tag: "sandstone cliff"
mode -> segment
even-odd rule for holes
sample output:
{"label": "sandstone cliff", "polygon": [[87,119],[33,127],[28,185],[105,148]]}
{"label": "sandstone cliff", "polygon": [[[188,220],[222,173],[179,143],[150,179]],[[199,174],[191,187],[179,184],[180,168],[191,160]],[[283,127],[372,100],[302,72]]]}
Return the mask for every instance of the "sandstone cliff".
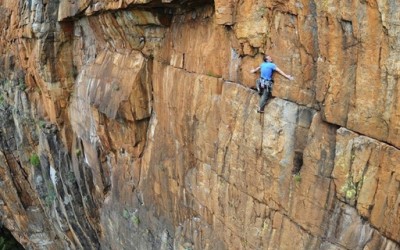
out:
{"label": "sandstone cliff", "polygon": [[[338,0],[205,1],[185,0],[0,0],[0,117],[0,221],[26,249],[400,249],[400,2],[396,0]],[[272,99],[268,102],[264,116],[254,112],[260,96],[252,89],[257,75],[248,73],[260,63],[263,53],[269,53],[281,69],[294,75],[296,81],[288,81],[277,74]]]}

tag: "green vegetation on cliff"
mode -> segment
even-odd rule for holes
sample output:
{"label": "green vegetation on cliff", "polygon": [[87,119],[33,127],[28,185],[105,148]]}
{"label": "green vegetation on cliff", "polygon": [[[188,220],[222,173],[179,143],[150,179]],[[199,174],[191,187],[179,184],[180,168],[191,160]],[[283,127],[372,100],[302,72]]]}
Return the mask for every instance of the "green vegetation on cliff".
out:
{"label": "green vegetation on cliff", "polygon": [[15,250],[24,249],[15,239],[10,232],[6,229],[0,226],[0,250]]}

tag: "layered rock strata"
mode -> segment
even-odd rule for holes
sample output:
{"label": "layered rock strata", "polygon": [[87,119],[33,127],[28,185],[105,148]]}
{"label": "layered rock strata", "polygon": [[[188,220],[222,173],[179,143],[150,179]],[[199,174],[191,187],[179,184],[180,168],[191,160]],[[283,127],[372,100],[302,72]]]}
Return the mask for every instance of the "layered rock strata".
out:
{"label": "layered rock strata", "polygon": [[[235,1],[229,0],[203,1],[102,0],[16,1],[1,0],[0,5],[0,52],[0,217],[3,224],[26,249],[400,249],[400,141],[399,130],[400,18],[399,1]],[[295,81],[288,81],[277,75],[273,92],[263,115],[254,112],[260,98],[252,88],[257,77],[249,72],[259,64],[266,53],[271,55],[281,69],[295,76]]]}

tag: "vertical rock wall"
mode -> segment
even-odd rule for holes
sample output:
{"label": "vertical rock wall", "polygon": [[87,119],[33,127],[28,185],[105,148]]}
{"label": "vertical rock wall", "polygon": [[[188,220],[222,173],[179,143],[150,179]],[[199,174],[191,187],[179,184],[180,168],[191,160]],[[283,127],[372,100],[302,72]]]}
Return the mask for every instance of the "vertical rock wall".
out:
{"label": "vertical rock wall", "polygon": [[[1,221],[26,249],[400,249],[400,167],[399,71],[399,3],[395,1],[230,1],[162,1],[102,0],[16,1],[1,0],[0,7],[1,24],[0,59],[0,215]],[[259,97],[252,87],[257,76],[248,72],[260,64],[263,54],[270,54],[282,70],[295,76],[295,81],[288,81],[276,74],[274,89],[263,116],[255,112]]]}

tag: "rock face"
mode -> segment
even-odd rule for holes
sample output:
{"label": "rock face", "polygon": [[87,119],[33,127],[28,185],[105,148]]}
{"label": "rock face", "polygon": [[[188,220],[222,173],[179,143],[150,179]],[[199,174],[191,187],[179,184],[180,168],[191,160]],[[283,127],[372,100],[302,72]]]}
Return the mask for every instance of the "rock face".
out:
{"label": "rock face", "polygon": [[[26,249],[400,249],[400,48],[400,1],[369,1],[239,1],[225,0],[205,1],[183,0],[94,0],[22,1],[0,0],[0,81],[0,221]],[[295,76],[294,82],[275,74],[274,89],[263,116],[255,112],[259,97],[252,87],[257,76],[249,71],[259,65],[263,54],[269,54],[283,71]]]}

